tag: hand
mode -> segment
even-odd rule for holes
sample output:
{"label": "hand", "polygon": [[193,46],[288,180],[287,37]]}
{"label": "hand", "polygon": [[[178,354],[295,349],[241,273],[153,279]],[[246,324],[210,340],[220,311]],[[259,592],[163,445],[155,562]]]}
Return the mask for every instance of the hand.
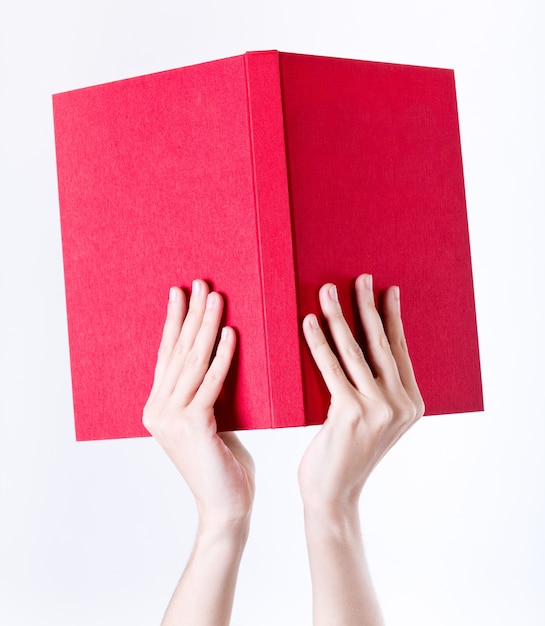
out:
{"label": "hand", "polygon": [[356,296],[359,313],[366,340],[365,354],[354,338],[343,315],[335,286],[331,284],[324,285],[319,292],[320,305],[333,339],[338,357],[334,353],[319,326],[315,315],[308,315],[303,322],[304,336],[331,395],[331,402],[324,425],[306,451],[299,469],[299,484],[306,509],[334,515],[344,511],[353,511],[357,504],[362,488],[373,469],[388,450],[424,413],[424,405],[414,375],[405,340],[400,313],[399,287],[392,287],[384,294],[383,322],[375,306],[371,276],[363,274],[356,281]]}
{"label": "hand", "polygon": [[186,481],[196,499],[201,525],[205,527],[248,522],[254,495],[254,466],[251,457],[234,433],[218,434],[214,413],[214,405],[221,390],[235,350],[236,338],[234,330],[228,327],[223,328],[215,354],[212,359],[213,350],[218,334],[224,303],[218,293],[210,292],[205,281],[195,280],[188,308],[185,294],[177,287],[172,288],[151,392],[143,412],[143,423],[167,453]]}

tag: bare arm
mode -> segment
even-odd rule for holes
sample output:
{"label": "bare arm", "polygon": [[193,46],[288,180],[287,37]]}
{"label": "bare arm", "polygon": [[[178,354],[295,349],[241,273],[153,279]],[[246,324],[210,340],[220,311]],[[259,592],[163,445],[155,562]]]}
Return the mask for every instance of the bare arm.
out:
{"label": "bare arm", "polygon": [[193,293],[188,307],[183,291],[175,287],[171,289],[166,319],[152,389],[143,414],[143,423],[164,449],[186,481],[194,496],[199,515],[199,527],[193,551],[164,616],[163,626],[228,626],[230,619],[239,565],[247,538],[254,493],[254,466],[251,458],[234,433],[217,434],[214,405],[220,392],[233,356],[236,340],[233,329],[224,327],[215,354],[213,350],[218,334],[223,307],[221,295],[209,292],[205,281],[193,282]]}
{"label": "bare arm", "polygon": [[326,421],[304,455],[299,470],[299,479],[305,514],[305,526],[312,580],[314,626],[378,626],[384,623],[369,573],[361,535],[358,504],[361,491],[368,477],[381,458],[408,428],[423,414],[424,406],[415,379],[404,337],[400,313],[399,289],[391,287],[385,295],[382,320],[375,306],[370,275],[361,275],[356,282],[356,293],[359,313],[366,339],[365,354],[356,342],[343,316],[334,285],[324,285],[320,291],[320,304],[336,348],[337,357],[329,345],[314,315],[306,316],[303,325],[304,334],[314,359],[331,394],[331,401]]}
{"label": "bare arm", "polygon": [[243,526],[231,528],[220,527],[208,529],[199,528],[192,555],[170,601],[161,626],[222,626],[230,623],[238,571],[247,536],[247,528]]}

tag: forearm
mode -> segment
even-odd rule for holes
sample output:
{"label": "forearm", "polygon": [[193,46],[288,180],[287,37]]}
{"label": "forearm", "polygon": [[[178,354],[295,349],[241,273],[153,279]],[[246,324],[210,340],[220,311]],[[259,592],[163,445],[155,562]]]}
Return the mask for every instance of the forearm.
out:
{"label": "forearm", "polygon": [[305,509],[305,527],[311,572],[313,593],[313,626],[380,626],[384,624],[377,598],[372,584],[364,551],[357,506],[350,511],[321,514]]}
{"label": "forearm", "polygon": [[171,599],[161,626],[227,626],[230,621],[238,572],[248,533],[248,525],[244,524],[226,528],[199,528],[192,555]]}

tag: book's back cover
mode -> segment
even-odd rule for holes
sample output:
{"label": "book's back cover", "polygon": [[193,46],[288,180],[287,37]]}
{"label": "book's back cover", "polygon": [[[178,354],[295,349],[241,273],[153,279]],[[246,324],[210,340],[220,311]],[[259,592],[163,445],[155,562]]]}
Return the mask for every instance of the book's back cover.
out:
{"label": "book's back cover", "polygon": [[[76,432],[78,440],[147,436],[140,419],[150,389],[170,285],[189,287],[193,278],[201,277],[227,297],[226,321],[239,331],[237,355],[218,413],[219,429],[267,427],[271,421],[255,205],[246,76],[243,56],[64,93],[53,96],[67,307]],[[241,392],[242,382],[250,384]]]}
{"label": "book's back cover", "polygon": [[[480,411],[483,406],[471,263],[456,100],[453,72],[449,70],[280,53],[284,119],[292,216],[299,317],[317,308],[317,287],[326,282],[336,282],[348,316],[353,320],[350,299],[354,278],[364,271],[374,274],[377,293],[394,283],[400,285],[403,316],[410,353],[428,414]],[[306,349],[301,350],[308,421],[320,422],[329,398]]]}

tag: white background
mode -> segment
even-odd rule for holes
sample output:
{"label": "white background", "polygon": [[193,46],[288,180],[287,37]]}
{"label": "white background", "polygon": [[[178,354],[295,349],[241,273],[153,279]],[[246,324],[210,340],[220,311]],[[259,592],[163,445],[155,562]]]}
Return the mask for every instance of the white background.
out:
{"label": "white background", "polygon": [[[278,0],[274,2],[141,0],[0,0],[0,414],[0,625],[105,626],[158,624],[191,547],[196,519],[189,492],[157,445],[150,439],[76,444],[74,440],[51,104],[52,93],[261,49],[269,49],[454,68],[456,73],[485,395],[486,413],[425,418],[385,459],[367,485],[361,505],[365,539],[376,584],[389,626],[543,626],[545,622],[545,482],[544,185],[544,60],[545,4],[540,0],[377,1]],[[241,571],[233,620],[236,626],[310,625],[310,588],[296,479],[298,460],[315,429],[242,434],[258,467],[258,492],[252,530]]]}

